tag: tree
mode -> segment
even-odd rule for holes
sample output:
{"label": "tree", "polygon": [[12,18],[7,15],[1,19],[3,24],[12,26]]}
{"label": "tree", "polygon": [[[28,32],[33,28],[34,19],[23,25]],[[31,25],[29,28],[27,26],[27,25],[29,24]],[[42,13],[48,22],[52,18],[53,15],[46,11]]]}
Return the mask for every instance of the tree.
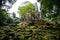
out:
{"label": "tree", "polygon": [[26,19],[33,16],[36,12],[35,7],[32,3],[29,2],[29,3],[24,6],[20,7],[19,8],[19,13],[21,17],[21,18]]}
{"label": "tree", "polygon": [[5,9],[1,9],[4,5],[5,6],[10,7],[7,5],[6,4],[7,1],[11,4],[14,5],[12,4],[16,2],[16,0],[4,0],[0,0],[0,27],[1,26],[6,24],[8,19],[9,19],[9,16],[7,15],[9,15]]}
{"label": "tree", "polygon": [[50,20],[56,21],[60,20],[60,0],[39,0],[37,1],[41,2],[41,11],[43,18],[48,18]]}

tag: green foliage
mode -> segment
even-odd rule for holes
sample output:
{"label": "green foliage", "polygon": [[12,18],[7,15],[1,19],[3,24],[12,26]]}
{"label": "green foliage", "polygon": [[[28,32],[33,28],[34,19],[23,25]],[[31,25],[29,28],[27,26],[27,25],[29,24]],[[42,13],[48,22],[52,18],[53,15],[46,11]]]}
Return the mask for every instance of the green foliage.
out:
{"label": "green foliage", "polygon": [[1,9],[0,10],[0,25],[5,24],[7,20],[8,14],[5,10]]}
{"label": "green foliage", "polygon": [[37,1],[41,2],[41,9],[42,17],[44,18],[48,18],[49,20],[56,21],[60,20],[59,17],[60,19],[60,0],[39,0]]}
{"label": "green foliage", "polygon": [[31,13],[35,12],[35,6],[31,3],[30,2],[24,6],[20,7],[19,8],[19,13],[22,18],[29,17],[27,16],[31,15]]}
{"label": "green foliage", "polygon": [[[23,6],[19,8],[19,13],[22,19],[18,19],[18,18],[12,18],[8,16],[8,13],[5,10],[0,9],[0,25],[2,25],[5,24],[7,22],[10,24],[12,23],[12,25],[4,26],[2,27],[2,26],[0,26],[0,40],[60,40],[60,24],[51,21],[49,22],[49,21],[46,21],[41,19],[40,20],[38,20],[39,18],[35,20],[31,21],[32,22],[32,26],[31,23],[26,22],[28,25],[27,26],[24,26],[24,23],[22,22],[23,24],[22,24],[23,26],[19,25],[16,26],[16,25],[13,25],[13,24],[15,24],[16,22],[21,22],[19,20],[21,20],[22,21],[24,18],[29,17],[30,14],[32,16],[36,15],[37,16],[36,14],[38,13],[35,12],[35,6],[32,4],[31,3],[26,4],[26,6]],[[41,0],[41,2],[42,4],[41,4],[42,16],[43,16],[43,18],[47,19],[47,20],[50,19],[50,20],[53,20],[53,21],[58,20],[60,21],[60,8],[59,8],[60,6],[59,6],[59,0]],[[52,13],[52,10],[55,11]],[[53,6],[55,6],[53,7]],[[54,7],[56,7],[54,8]],[[26,25],[26,24],[25,24]],[[35,25],[34,25],[35,24]],[[24,26],[24,27],[23,26]]]}
{"label": "green foliage", "polygon": [[16,17],[12,17],[8,16],[7,21],[7,25],[13,26],[13,27],[17,26],[18,23],[22,22],[20,18]]}

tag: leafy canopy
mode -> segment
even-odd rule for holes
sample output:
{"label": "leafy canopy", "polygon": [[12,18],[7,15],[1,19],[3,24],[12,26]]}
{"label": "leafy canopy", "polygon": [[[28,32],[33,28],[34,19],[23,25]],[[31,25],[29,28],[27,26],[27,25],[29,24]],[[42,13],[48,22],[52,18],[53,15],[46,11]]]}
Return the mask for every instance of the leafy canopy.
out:
{"label": "leafy canopy", "polygon": [[22,18],[26,17],[24,16],[28,17],[31,13],[35,12],[35,6],[31,3],[30,2],[25,5],[26,6],[19,7],[19,13]]}

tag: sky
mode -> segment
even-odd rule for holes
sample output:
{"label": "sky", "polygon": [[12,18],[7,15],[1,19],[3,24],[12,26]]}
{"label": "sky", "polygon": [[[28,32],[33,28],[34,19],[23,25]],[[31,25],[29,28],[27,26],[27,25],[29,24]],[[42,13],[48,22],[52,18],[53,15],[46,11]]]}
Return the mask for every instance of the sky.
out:
{"label": "sky", "polygon": [[[8,12],[12,13],[15,12],[17,17],[19,17],[19,16],[18,12],[17,14],[19,6],[23,6],[21,4],[24,2],[29,1],[34,4],[34,3],[38,1],[36,0],[18,0],[13,4],[12,8],[10,8]],[[39,4],[38,2],[38,6],[41,6]]]}

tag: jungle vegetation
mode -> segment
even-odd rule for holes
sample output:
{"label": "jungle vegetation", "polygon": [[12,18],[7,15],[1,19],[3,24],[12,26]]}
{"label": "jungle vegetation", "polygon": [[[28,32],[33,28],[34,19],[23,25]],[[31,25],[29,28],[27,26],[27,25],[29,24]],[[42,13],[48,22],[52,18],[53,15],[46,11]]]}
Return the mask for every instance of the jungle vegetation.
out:
{"label": "jungle vegetation", "polygon": [[[12,1],[8,0],[0,0],[0,40],[60,40],[60,0],[38,0],[36,1],[40,2],[41,6],[40,11],[41,9],[41,12],[37,12],[35,8],[35,7],[36,6],[29,2],[30,3],[28,3],[24,6],[18,8],[19,12],[18,10],[18,14],[20,15],[20,18],[16,17],[14,13],[13,12],[13,16],[10,16],[10,13],[7,13],[9,12],[4,9],[2,9],[3,6],[7,6],[5,5],[6,1],[7,1],[13,5],[15,1],[16,3],[16,0],[10,0]],[[41,18],[40,16],[41,14]]]}

